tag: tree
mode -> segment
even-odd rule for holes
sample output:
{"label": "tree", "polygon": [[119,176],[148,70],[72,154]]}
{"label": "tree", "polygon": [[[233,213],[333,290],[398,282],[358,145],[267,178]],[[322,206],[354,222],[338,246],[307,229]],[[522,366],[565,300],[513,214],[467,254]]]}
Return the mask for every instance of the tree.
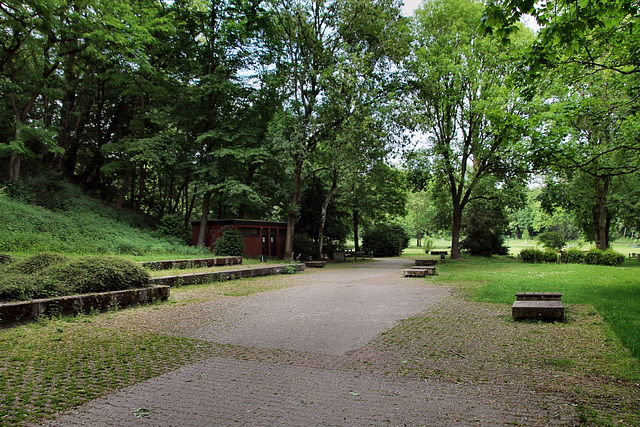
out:
{"label": "tree", "polygon": [[633,94],[629,92],[627,79],[622,78],[611,71],[600,71],[595,78],[584,74],[585,70],[579,67],[574,69],[577,74],[569,74],[564,78],[569,81],[568,88],[554,92],[553,102],[548,113],[543,115],[540,135],[534,139],[530,150],[534,155],[537,167],[550,173],[552,178],[556,178],[558,186],[574,186],[574,190],[562,189],[565,194],[571,191],[582,195],[555,202],[573,211],[586,236],[593,238],[600,250],[607,250],[609,243],[609,229],[615,214],[609,202],[617,180],[622,176],[634,174],[640,170],[640,141],[636,138],[639,118]]}
{"label": "tree", "polygon": [[432,159],[433,167],[431,178],[443,183],[447,188],[451,202],[452,234],[451,256],[454,260],[460,256],[459,242],[464,209],[472,199],[484,196],[475,189],[488,176],[504,182],[515,178],[526,169],[519,166],[520,160],[513,150],[514,144],[520,140],[525,126],[521,117],[526,104],[518,97],[508,79],[516,71],[512,66],[513,51],[491,39],[482,37],[477,29],[483,7],[481,3],[467,0],[446,1],[436,0],[425,4],[416,13],[414,29],[416,39],[412,59],[408,64],[410,86],[414,94],[418,128],[428,136],[428,147],[424,153]]}
{"label": "tree", "polygon": [[586,0],[561,0],[550,2],[531,0],[504,0],[488,2],[482,20],[482,25],[486,33],[493,34],[507,42],[522,28],[517,22],[526,15],[532,15],[540,28],[537,38],[529,50],[527,64],[532,77],[551,67],[560,69],[566,64],[575,64],[597,70],[611,70],[621,75],[640,74],[640,58],[635,47],[640,46],[640,34],[634,30],[639,18],[639,4],[633,0],[617,0],[598,2]]}
{"label": "tree", "polygon": [[309,162],[319,146],[325,144],[339,132],[364,103],[357,96],[373,97],[382,96],[382,91],[372,90],[366,86],[373,84],[378,89],[390,70],[389,53],[401,51],[397,45],[397,26],[399,19],[399,3],[387,0],[366,1],[360,0],[337,1],[273,0],[270,5],[277,32],[282,42],[277,55],[277,66],[283,81],[282,90],[286,98],[282,112],[273,124],[272,137],[289,155],[292,175],[292,189],[287,216],[288,227],[285,249],[285,258],[291,258],[295,223],[297,219],[304,180],[314,173]]}

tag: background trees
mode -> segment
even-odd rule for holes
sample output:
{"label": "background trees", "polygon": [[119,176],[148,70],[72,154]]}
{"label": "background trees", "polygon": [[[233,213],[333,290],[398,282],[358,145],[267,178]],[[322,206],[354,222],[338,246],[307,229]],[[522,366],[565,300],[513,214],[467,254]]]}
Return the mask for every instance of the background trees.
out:
{"label": "background trees", "polygon": [[505,49],[498,43],[479,34],[477,25],[483,10],[482,4],[473,1],[458,0],[454,1],[431,1],[417,11],[414,29],[414,52],[407,67],[409,83],[414,93],[417,127],[427,135],[428,147],[423,153],[433,160],[430,180],[435,180],[447,189],[451,211],[451,258],[460,257],[459,243],[464,209],[471,200],[488,196],[479,188],[488,177],[495,179],[498,186],[518,175],[518,159],[512,148],[521,136],[519,112],[522,108],[521,98],[509,90],[508,76],[514,72],[509,49]]}

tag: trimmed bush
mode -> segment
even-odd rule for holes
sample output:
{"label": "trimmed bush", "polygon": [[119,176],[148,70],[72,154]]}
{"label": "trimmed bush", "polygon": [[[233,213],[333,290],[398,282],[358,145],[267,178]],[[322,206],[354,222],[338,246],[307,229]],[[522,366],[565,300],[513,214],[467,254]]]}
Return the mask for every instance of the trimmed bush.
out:
{"label": "trimmed bush", "polygon": [[149,285],[149,274],[137,264],[124,259],[113,257],[106,257],[88,256],[73,260],[67,264],[51,267],[42,273],[47,274],[61,282],[66,283],[71,291],[77,293],[88,293],[114,291],[144,287]]}
{"label": "trimmed bush", "polygon": [[316,252],[316,245],[312,237],[307,234],[300,233],[294,234],[293,245],[293,251],[296,258],[300,259],[305,261],[311,259],[315,256]]}
{"label": "trimmed bush", "polygon": [[602,250],[595,248],[593,248],[587,252],[584,259],[586,264],[594,265],[598,265],[603,263],[604,254]]}
{"label": "trimmed bush", "polygon": [[571,248],[561,254],[561,258],[562,262],[569,263],[583,263],[585,254],[579,249],[575,248]]}
{"label": "trimmed bush", "polygon": [[4,265],[0,271],[0,300],[10,301],[52,297],[82,293],[103,292],[136,288],[148,286],[149,282],[149,274],[137,264],[123,259],[112,257],[86,257],[73,259],[57,254],[50,254],[46,253],[33,256],[9,265]]}
{"label": "trimmed bush", "polygon": [[603,252],[603,264],[611,266],[618,266],[622,264],[625,260],[625,256],[622,254],[615,251],[611,249],[609,249]]}
{"label": "trimmed bush", "polygon": [[242,256],[244,253],[244,242],[242,237],[238,231],[234,230],[227,230],[215,242],[214,254],[217,256]]}
{"label": "trimmed bush", "polygon": [[362,247],[365,252],[373,252],[374,256],[390,257],[401,255],[403,249],[407,248],[410,238],[402,226],[396,225],[385,224],[379,225],[372,229],[365,232],[362,241]]}
{"label": "trimmed bush", "polygon": [[70,258],[64,255],[53,253],[39,253],[18,261],[17,261],[8,267],[7,271],[30,275],[33,274],[37,274],[41,272],[45,269],[53,265],[61,264],[67,262]]}
{"label": "trimmed bush", "polygon": [[558,254],[555,250],[551,249],[548,249],[543,252],[543,258],[544,262],[551,263],[557,263],[558,261]]}
{"label": "trimmed bush", "polygon": [[544,254],[541,250],[534,248],[525,248],[520,253],[520,258],[526,263],[538,263],[543,262],[544,258]]}

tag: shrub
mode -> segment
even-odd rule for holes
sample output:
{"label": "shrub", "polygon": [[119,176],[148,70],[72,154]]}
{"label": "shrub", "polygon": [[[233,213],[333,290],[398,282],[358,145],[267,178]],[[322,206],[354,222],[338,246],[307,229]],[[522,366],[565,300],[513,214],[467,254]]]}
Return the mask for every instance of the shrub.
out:
{"label": "shrub", "polygon": [[545,253],[539,249],[533,248],[525,248],[520,253],[520,257],[524,262],[529,263],[540,263],[545,261]]}
{"label": "shrub", "polygon": [[434,246],[434,242],[433,239],[429,237],[425,237],[422,242],[424,250],[426,254],[429,254],[431,250]]}
{"label": "shrub", "polygon": [[603,262],[604,254],[602,250],[595,248],[593,248],[587,252],[584,258],[586,264],[595,265],[602,264]]}
{"label": "shrub", "polygon": [[114,257],[87,256],[73,260],[67,264],[49,267],[43,274],[47,274],[61,282],[66,283],[71,292],[82,293],[103,292],[130,289],[149,286],[149,274],[140,266],[130,261]]}
{"label": "shrub", "polygon": [[363,249],[367,252],[373,252],[373,256],[397,256],[401,255],[403,249],[407,248],[410,238],[407,232],[401,226],[393,224],[383,224],[365,232],[363,236]]}
{"label": "shrub", "polygon": [[182,242],[186,242],[188,238],[188,234],[185,225],[184,216],[180,213],[170,214],[164,215],[159,226],[158,230],[163,236],[172,237],[178,239]]}
{"label": "shrub", "polygon": [[242,256],[244,253],[244,242],[242,237],[238,231],[234,230],[226,230],[215,242],[214,254],[217,256]]}
{"label": "shrub", "polygon": [[618,266],[623,263],[625,259],[624,255],[615,251],[611,249],[609,249],[603,252],[603,264],[611,266]]}
{"label": "shrub", "polygon": [[8,271],[24,274],[37,274],[41,272],[45,269],[53,265],[61,264],[67,262],[70,258],[64,255],[53,253],[39,253],[15,262],[8,267]]}
{"label": "shrub", "polygon": [[293,250],[294,254],[302,260],[307,260],[311,259],[315,256],[317,247],[312,237],[307,234],[303,233],[299,233],[294,235],[293,246]]}
{"label": "shrub", "polygon": [[585,255],[580,249],[574,248],[567,249],[569,250],[563,252],[561,257],[563,262],[568,263],[582,263],[584,260]]}
{"label": "shrub", "polygon": [[558,253],[554,250],[552,249],[548,249],[544,251],[542,255],[543,255],[544,262],[553,263],[557,263],[558,261]]}
{"label": "shrub", "polygon": [[552,249],[560,250],[565,244],[565,240],[563,234],[557,231],[546,231],[540,234],[539,234],[537,238],[539,242],[541,242],[545,248]]}
{"label": "shrub", "polygon": [[5,254],[0,253],[0,265],[10,264],[14,262],[15,262],[15,260],[11,255]]}

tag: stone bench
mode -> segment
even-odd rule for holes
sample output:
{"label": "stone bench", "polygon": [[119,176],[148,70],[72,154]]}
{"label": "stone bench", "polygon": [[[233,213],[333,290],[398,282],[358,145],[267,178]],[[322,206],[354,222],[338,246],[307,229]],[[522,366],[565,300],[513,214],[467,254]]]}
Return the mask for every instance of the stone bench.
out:
{"label": "stone bench", "polygon": [[512,315],[515,320],[529,319],[549,321],[560,321],[564,319],[564,307],[561,300],[562,293],[540,292],[522,292],[516,294],[516,300],[512,306]]}
{"label": "stone bench", "polygon": [[305,264],[307,267],[316,268],[321,268],[325,266],[326,265],[326,261],[306,261]]}
{"label": "stone bench", "polygon": [[406,277],[424,277],[428,275],[434,275],[437,268],[433,267],[425,267],[415,266],[410,269],[407,269],[403,270],[403,275]]}
{"label": "stone bench", "polygon": [[437,264],[437,260],[425,259],[419,259],[415,260],[415,265],[418,266],[432,266]]}

